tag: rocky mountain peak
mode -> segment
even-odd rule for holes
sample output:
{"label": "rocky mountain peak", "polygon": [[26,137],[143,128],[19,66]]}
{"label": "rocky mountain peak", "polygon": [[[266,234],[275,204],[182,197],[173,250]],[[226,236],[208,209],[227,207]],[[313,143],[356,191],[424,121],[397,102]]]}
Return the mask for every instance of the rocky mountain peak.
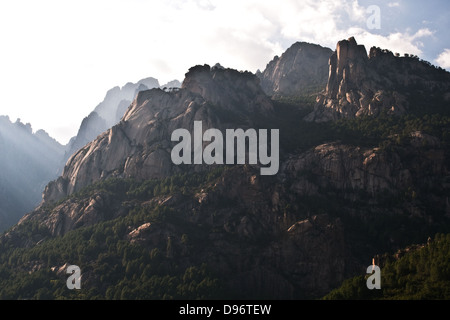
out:
{"label": "rocky mountain peak", "polygon": [[[403,114],[414,108],[422,107],[430,104],[431,99],[443,100],[448,99],[448,92],[450,88],[450,74],[444,70],[436,68],[427,62],[406,54],[403,58],[398,54],[394,55],[391,51],[375,47],[371,48],[368,55],[364,46],[357,44],[356,39],[352,37],[346,40],[339,41],[334,52],[329,59],[329,74],[325,91],[318,96],[314,111],[306,117],[306,120],[320,122],[334,120],[341,118],[352,118],[364,115],[375,116],[383,112],[387,112],[391,114]],[[420,88],[420,94],[416,90]]]}
{"label": "rocky mountain peak", "polygon": [[223,129],[229,125],[245,127],[251,125],[248,115],[257,113],[262,116],[271,114],[273,107],[272,103],[259,86],[259,79],[251,73],[205,65],[192,67],[187,74],[181,89],[167,91],[156,88],[138,92],[136,96],[120,122],[100,135],[94,140],[73,154],[68,160],[61,176],[46,187],[43,197],[44,202],[57,200],[71,194],[96,181],[113,177],[142,179],[161,178],[179,172],[182,169],[171,162],[171,151],[174,144],[171,140],[171,134],[175,129],[184,128],[192,133],[194,129],[194,120],[203,121],[203,129],[214,128]]}
{"label": "rocky mountain peak", "polygon": [[328,73],[328,62],[329,58],[332,53],[331,49],[322,47],[319,45],[302,42],[296,42],[283,53],[281,57],[275,56],[273,60],[268,63],[265,70],[257,75],[261,80],[261,86],[266,93],[271,96],[298,96],[307,93],[321,91],[326,84]]}
{"label": "rocky mountain peak", "polygon": [[265,94],[261,87],[259,78],[250,72],[246,71],[243,72],[228,68],[225,68],[217,64],[211,68],[208,64],[202,66],[198,65],[189,69],[182,84],[182,89],[201,95],[204,99],[213,104],[229,110],[240,112],[270,112],[272,109],[272,104]]}
{"label": "rocky mountain peak", "polygon": [[367,62],[368,58],[366,50],[363,45],[358,45],[353,37],[352,37],[347,40],[343,40],[338,42],[335,52],[331,56],[329,60],[329,73],[326,91],[332,96],[339,94],[343,94],[349,88],[354,88],[359,83],[364,80],[366,74],[365,66]]}

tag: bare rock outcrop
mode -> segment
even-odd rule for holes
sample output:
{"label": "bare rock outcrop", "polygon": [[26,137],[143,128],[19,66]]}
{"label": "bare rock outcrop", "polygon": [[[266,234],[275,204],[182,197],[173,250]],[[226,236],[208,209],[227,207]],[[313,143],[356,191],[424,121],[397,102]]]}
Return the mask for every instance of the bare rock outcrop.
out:
{"label": "bare rock outcrop", "polygon": [[96,138],[100,134],[119,122],[124,113],[135,97],[137,93],[141,91],[159,87],[159,83],[157,79],[149,77],[141,80],[136,83],[129,82],[121,87],[117,86],[111,89],[107,92],[103,101],[97,105],[95,109],[86,117],[83,120],[78,131],[76,136],[72,138],[67,147],[65,161],[74,153]]}
{"label": "bare rock outcrop", "polygon": [[[120,217],[111,229],[120,239],[148,249],[149,254],[155,257],[162,253],[171,265],[183,268],[207,263],[238,299],[258,298],[283,299],[320,297],[338,285],[350,275],[361,274],[379,248],[394,248],[413,235],[403,233],[425,226],[420,232],[428,232],[427,227],[445,222],[450,208],[448,197],[449,158],[447,141],[416,129],[395,144],[395,135],[389,136],[377,147],[367,144],[353,145],[348,141],[337,141],[331,136],[307,148],[283,150],[278,175],[261,176],[256,165],[228,166],[217,174],[211,170],[191,186],[196,175],[175,175],[171,185],[153,187],[147,179],[168,177],[176,173],[192,173],[208,168],[201,165],[175,166],[169,158],[173,144],[170,133],[183,127],[192,133],[195,119],[203,121],[203,130],[254,127],[261,116],[267,125],[275,116],[272,103],[260,85],[260,79],[251,73],[204,65],[191,68],[179,90],[152,89],[139,92],[119,123],[76,152],[67,162],[62,175],[46,187],[41,205],[22,219],[19,225],[0,237],[0,243],[22,247],[31,247],[55,236],[62,236],[71,230],[94,225]],[[446,90],[446,73],[436,72],[443,75],[443,83],[428,76],[429,67],[415,60],[401,60],[388,52],[372,49],[368,56],[365,48],[352,38],[339,42],[336,52],[331,56],[328,83],[314,111],[309,117],[315,122],[387,112],[406,112],[410,106],[405,89],[418,82],[425,91],[432,90],[437,96]],[[304,52],[297,46],[278,62],[271,64],[273,79],[279,87],[270,89],[285,94],[298,92],[295,83],[291,87],[278,80],[289,68],[287,61],[291,61],[294,69]],[[85,187],[110,177],[127,178],[131,180],[114,179],[77,193]],[[30,269],[40,269],[40,262],[32,262]],[[34,233],[21,232],[20,224]],[[110,232],[108,224],[101,226]]]}
{"label": "bare rock outcrop", "polygon": [[336,120],[342,118],[353,118],[366,115],[375,116],[383,112],[396,115],[403,114],[414,108],[426,107],[425,103],[436,99],[443,101],[448,100],[447,96],[450,89],[450,73],[436,68],[424,61],[412,56],[401,57],[389,51],[375,47],[371,48],[368,55],[364,45],[358,45],[355,39],[352,37],[347,40],[339,41],[334,52],[329,59],[329,71],[328,80],[325,90],[317,97],[315,109],[304,119],[319,122]]}
{"label": "bare rock outcrop", "polygon": [[328,61],[332,53],[332,49],[321,47],[323,46],[302,42],[296,42],[279,57],[277,56],[271,61],[267,65],[264,71],[257,74],[261,81],[261,86],[266,93],[271,96],[296,96],[321,91],[327,83],[328,73]]}
{"label": "bare rock outcrop", "polygon": [[[383,151],[378,148],[368,148],[346,145],[336,142],[319,145],[306,152],[290,157],[282,166],[282,171],[286,176],[295,177],[290,187],[292,193],[302,196],[306,196],[322,194],[327,190],[338,190],[351,199],[357,199],[360,195],[360,191],[373,197],[384,193],[394,195],[399,194],[412,187],[419,187],[430,188],[434,185],[439,185],[441,177],[448,175],[448,170],[445,158],[446,152],[440,145],[437,138],[415,131],[411,136],[408,144],[394,152]],[[416,165],[411,165],[408,161],[412,161]]]}

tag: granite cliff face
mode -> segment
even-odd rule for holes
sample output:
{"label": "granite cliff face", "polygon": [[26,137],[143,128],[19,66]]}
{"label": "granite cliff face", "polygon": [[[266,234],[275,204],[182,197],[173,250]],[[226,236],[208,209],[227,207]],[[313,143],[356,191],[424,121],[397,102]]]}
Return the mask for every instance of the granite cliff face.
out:
{"label": "granite cliff face", "polygon": [[268,63],[265,70],[257,75],[261,80],[261,85],[264,91],[270,96],[278,97],[279,96],[297,96],[305,94],[317,93],[323,89],[327,82],[328,74],[328,61],[332,53],[331,49],[322,47],[318,45],[302,42],[297,42],[285,51],[280,57],[276,56],[273,60]]}
{"label": "granite cliff face", "polygon": [[74,192],[100,179],[111,177],[146,179],[166,176],[179,172],[180,168],[172,164],[170,153],[174,145],[170,138],[174,129],[185,128],[192,132],[194,120],[203,120],[203,130],[210,128],[223,129],[231,120],[236,125],[240,118],[245,119],[243,127],[251,125],[247,120],[252,113],[269,114],[272,109],[272,103],[259,86],[259,80],[250,73],[241,73],[231,69],[211,68],[206,65],[191,68],[187,74],[181,89],[170,92],[154,89],[139,92],[120,122],[78,151],[68,160],[61,177],[47,186],[43,196],[44,202],[57,200]]}
{"label": "granite cliff face", "polygon": [[[138,92],[160,87],[158,80],[154,78],[150,77],[141,80],[136,83],[130,82],[121,87],[118,86],[111,89],[107,92],[103,101],[86,117],[83,120],[76,136],[72,138],[67,147],[66,156],[66,160],[74,153],[108,129],[118,123],[133,100],[136,96]],[[174,87],[178,87],[181,85],[176,79],[161,87],[161,88]]]}
{"label": "granite cliff face", "polygon": [[448,101],[450,88],[450,74],[443,70],[439,70],[429,64],[412,56],[401,57],[389,51],[374,47],[370,49],[369,55],[363,45],[358,45],[355,39],[352,37],[347,40],[339,41],[335,51],[329,59],[329,75],[325,91],[317,97],[317,103],[315,109],[306,119],[310,121],[328,121],[343,118],[350,118],[359,117],[364,115],[375,116],[383,112],[396,115],[404,114],[413,108],[426,108],[427,100],[437,99],[441,101]]}

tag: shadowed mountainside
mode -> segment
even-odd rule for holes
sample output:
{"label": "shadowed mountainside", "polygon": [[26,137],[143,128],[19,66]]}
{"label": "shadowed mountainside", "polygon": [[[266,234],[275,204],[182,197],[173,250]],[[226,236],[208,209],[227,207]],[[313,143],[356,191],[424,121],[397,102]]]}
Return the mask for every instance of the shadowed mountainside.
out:
{"label": "shadowed mountainside", "polygon": [[[156,88],[139,92],[120,121],[71,156],[59,178],[47,185],[40,205],[0,238],[0,274],[4,275],[0,285],[0,297],[16,299],[32,298],[183,299],[241,298],[250,299],[293,299],[321,297],[366,268],[377,254],[396,251],[413,243],[422,243],[437,232],[450,233],[449,177],[450,113],[445,99],[448,73],[423,62],[404,60],[374,48],[364,57],[366,50],[351,38],[340,42],[329,58],[329,76],[315,104],[299,99],[269,98],[262,86],[260,75],[205,65],[190,68],[180,89],[168,92]],[[203,122],[203,129],[263,128],[280,130],[280,168],[275,176],[260,175],[259,165],[174,165],[170,156],[175,143],[170,136],[175,129],[183,128],[193,135],[195,120]],[[66,290],[63,272],[66,263],[78,264],[83,270],[83,290],[77,292]],[[425,92],[434,92],[435,97],[419,108],[414,104],[418,85]],[[386,83],[401,84],[396,91],[386,91]],[[402,110],[395,99],[397,92],[403,96]],[[390,68],[379,68],[386,60]]]}

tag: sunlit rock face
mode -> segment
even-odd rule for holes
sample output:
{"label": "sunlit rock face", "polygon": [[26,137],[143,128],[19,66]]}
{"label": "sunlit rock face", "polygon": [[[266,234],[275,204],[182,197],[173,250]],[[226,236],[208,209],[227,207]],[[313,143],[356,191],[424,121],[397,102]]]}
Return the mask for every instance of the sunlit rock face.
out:
{"label": "sunlit rock face", "polygon": [[118,123],[136,96],[138,92],[155,88],[164,88],[168,89],[181,87],[181,84],[176,80],[172,81],[164,85],[160,86],[159,81],[154,78],[150,77],[141,80],[136,83],[129,82],[121,87],[117,86],[111,89],[107,92],[103,101],[97,105],[93,111],[88,116],[84,118],[81,124],[76,136],[72,138],[67,147],[66,160],[74,153],[105,131]]}
{"label": "sunlit rock face", "polygon": [[119,123],[103,133],[71,156],[67,162],[62,175],[46,187],[43,197],[44,202],[57,200],[74,192],[96,181],[110,177],[133,177],[137,179],[161,178],[178,172],[182,169],[171,162],[171,150],[175,144],[171,141],[171,135],[174,130],[184,128],[193,133],[194,120],[202,120],[203,130],[214,127],[223,130],[238,125],[243,128],[252,126],[250,115],[258,114],[267,117],[273,110],[272,102],[261,89],[258,78],[249,72],[239,72],[235,70],[213,67],[206,65],[192,67],[187,74],[180,90],[166,91],[159,89],[152,89],[139,92]]}

